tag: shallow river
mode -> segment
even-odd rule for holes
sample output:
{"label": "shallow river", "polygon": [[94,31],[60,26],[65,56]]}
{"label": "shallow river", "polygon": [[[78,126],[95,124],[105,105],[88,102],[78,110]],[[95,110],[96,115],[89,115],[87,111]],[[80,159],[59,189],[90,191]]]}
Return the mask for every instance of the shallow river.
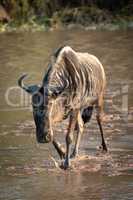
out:
{"label": "shallow river", "polygon": [[[0,35],[0,200],[56,200],[79,200],[83,199],[88,200],[133,200],[133,102],[133,32],[127,31],[108,32],[92,31],[71,30],[69,31],[63,31],[40,33],[9,33]],[[59,158],[51,144],[41,145],[36,144],[35,131],[30,104],[30,99],[21,90],[17,88],[17,80],[20,75],[25,72],[29,73],[29,78],[26,83],[40,83],[44,75],[47,63],[53,50],[62,44],[66,44],[72,46],[75,50],[83,52],[85,51],[93,54],[97,56],[103,64],[107,75],[107,88],[105,98],[105,116],[103,126],[109,151],[107,154],[102,154],[98,148],[101,142],[100,134],[96,122],[94,114],[90,123],[86,126],[80,147],[80,159],[72,161],[72,169],[67,171],[61,170],[55,167],[55,163],[52,157],[59,163]],[[60,142],[64,144],[67,121],[54,127],[55,133]]]}

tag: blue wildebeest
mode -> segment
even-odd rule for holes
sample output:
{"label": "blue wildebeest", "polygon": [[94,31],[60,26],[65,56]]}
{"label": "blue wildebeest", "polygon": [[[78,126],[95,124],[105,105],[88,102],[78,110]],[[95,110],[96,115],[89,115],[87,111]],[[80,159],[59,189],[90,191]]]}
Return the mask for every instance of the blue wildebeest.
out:
{"label": "blue wildebeest", "polygon": [[[103,98],[106,82],[104,70],[102,65],[98,59],[94,56],[90,54],[77,52],[68,46],[64,46],[59,48],[53,55],[49,64],[41,86],[40,87],[36,85],[27,86],[23,83],[23,79],[27,76],[25,75],[21,76],[18,81],[19,86],[32,95],[33,114],[36,127],[36,135],[38,143],[45,143],[52,142],[55,147],[61,158],[65,158],[64,165],[64,169],[68,168],[70,164],[70,157],[75,157],[78,153],[78,149],[81,136],[83,132],[84,124],[90,120],[94,106],[96,110],[96,118],[100,129],[102,141],[102,147],[104,151],[108,151],[104,139],[102,125],[101,125],[103,106]],[[60,145],[55,139],[52,128],[52,124],[58,121],[59,122],[69,117],[69,123],[66,136],[66,151],[63,150]],[[77,131],[75,145],[72,154],[70,154],[72,139],[73,141],[73,133],[76,129],[76,133]]]}

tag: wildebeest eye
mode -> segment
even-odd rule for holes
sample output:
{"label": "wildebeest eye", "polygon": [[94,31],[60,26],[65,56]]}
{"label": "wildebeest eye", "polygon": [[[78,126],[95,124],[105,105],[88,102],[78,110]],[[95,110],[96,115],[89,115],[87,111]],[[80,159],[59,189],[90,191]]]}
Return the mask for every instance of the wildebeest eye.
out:
{"label": "wildebeest eye", "polygon": [[43,110],[39,110],[39,112],[42,116],[44,113],[44,111]]}

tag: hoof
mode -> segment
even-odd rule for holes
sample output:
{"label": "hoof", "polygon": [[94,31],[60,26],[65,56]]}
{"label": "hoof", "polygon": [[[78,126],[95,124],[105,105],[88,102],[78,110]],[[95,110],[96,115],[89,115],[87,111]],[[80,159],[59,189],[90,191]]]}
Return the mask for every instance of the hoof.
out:
{"label": "hoof", "polygon": [[107,153],[108,152],[107,148],[103,148],[102,151],[103,153]]}
{"label": "hoof", "polygon": [[99,147],[100,151],[101,149],[103,153],[106,153],[108,151],[106,145],[100,145]]}
{"label": "hoof", "polygon": [[61,164],[60,168],[65,170],[70,169],[70,162],[66,161],[65,162]]}

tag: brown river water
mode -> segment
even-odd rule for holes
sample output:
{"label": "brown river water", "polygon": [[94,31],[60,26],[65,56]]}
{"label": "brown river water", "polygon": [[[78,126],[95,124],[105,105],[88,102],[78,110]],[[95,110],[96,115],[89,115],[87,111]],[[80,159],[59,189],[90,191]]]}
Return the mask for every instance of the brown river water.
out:
{"label": "brown river water", "polygon": [[[0,200],[83,200],[133,200],[133,80],[133,31],[116,31],[111,32],[105,31],[85,31],[76,29],[74,30],[49,32],[25,33],[8,33],[0,34]],[[81,52],[88,52],[97,56],[104,66],[107,78],[107,88],[105,98],[105,115],[103,125],[105,136],[109,150],[107,154],[102,154],[98,148],[101,141],[100,134],[96,122],[94,114],[90,123],[85,128],[80,147],[80,158],[72,161],[72,169],[64,171],[56,167],[52,157],[59,163],[59,158],[51,144],[47,144],[41,145],[37,144],[35,136],[35,128],[28,96],[16,87],[18,77],[25,72],[30,75],[26,83],[40,83],[44,75],[47,63],[53,50],[62,44],[66,44]],[[65,144],[65,137],[67,121],[54,127],[55,135],[61,143]]]}

